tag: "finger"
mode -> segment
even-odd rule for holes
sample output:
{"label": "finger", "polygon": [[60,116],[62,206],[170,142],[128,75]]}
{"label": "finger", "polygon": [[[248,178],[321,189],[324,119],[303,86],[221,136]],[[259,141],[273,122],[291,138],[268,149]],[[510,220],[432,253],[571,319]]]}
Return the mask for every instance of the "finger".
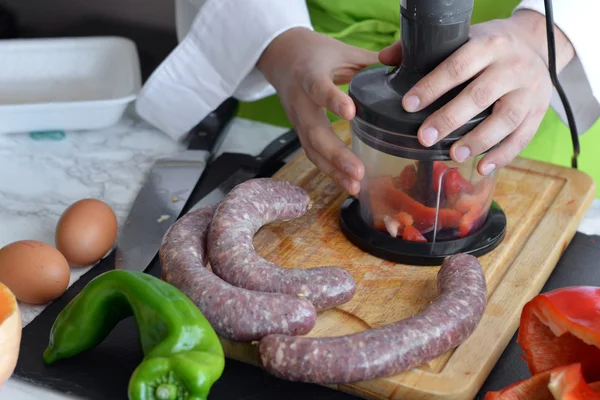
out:
{"label": "finger", "polygon": [[519,81],[509,76],[503,67],[491,67],[487,69],[452,100],[426,119],[419,130],[418,136],[421,143],[425,146],[431,146],[465,124],[472,118],[491,106],[495,101],[518,87]]}
{"label": "finger", "polygon": [[364,167],[361,161],[339,137],[333,132],[330,122],[323,113],[320,113],[320,118],[314,118],[318,125],[313,125],[309,130],[309,140],[310,146],[314,149],[329,163],[336,169],[343,173],[349,180],[360,182],[364,175]]}
{"label": "finger", "polygon": [[444,94],[453,88],[469,80],[493,62],[499,56],[501,49],[501,39],[491,39],[487,37],[480,39],[473,39],[469,41],[436,67],[435,69],[423,78],[410,90],[406,94],[403,99],[403,106],[407,111],[412,112],[424,109]]}
{"label": "finger", "polygon": [[303,146],[311,162],[315,164],[317,168],[335,181],[349,193],[355,195],[360,191],[360,181],[364,175],[364,168],[360,160],[340,139],[333,131],[329,121],[318,105],[312,103],[307,96],[305,101],[299,101],[295,110],[294,124],[297,128]]}
{"label": "finger", "polygon": [[[313,152],[310,153],[309,159],[318,169],[329,177],[338,185],[351,195],[357,195],[360,189],[360,182],[350,178],[343,172],[337,169],[324,157],[313,149]],[[307,151],[307,157],[309,154]]]}
{"label": "finger", "polygon": [[392,66],[396,66],[401,64],[402,60],[402,46],[401,41],[398,41],[393,44],[381,50],[379,54],[379,60],[382,64]]}
{"label": "finger", "polygon": [[348,45],[348,54],[347,54],[349,61],[357,65],[361,68],[375,64],[379,61],[377,52],[360,48],[358,47]]}
{"label": "finger", "polygon": [[478,164],[478,172],[482,175],[488,175],[494,171],[499,169],[507,165],[525,149],[537,131],[538,128],[545,115],[546,109],[540,109],[529,114],[515,132],[510,135],[497,147],[484,156]]}
{"label": "finger", "polygon": [[460,163],[470,158],[478,155],[490,149],[509,135],[517,130],[519,126],[523,123],[528,114],[531,104],[531,97],[525,89],[521,89],[510,93],[498,100],[495,105],[492,114],[485,120],[451,147],[450,154],[453,160]]}
{"label": "finger", "polygon": [[336,86],[330,78],[324,75],[310,75],[303,81],[303,89],[318,106],[326,108],[333,113],[343,119],[350,120],[354,117],[355,111],[355,105],[351,98]]}

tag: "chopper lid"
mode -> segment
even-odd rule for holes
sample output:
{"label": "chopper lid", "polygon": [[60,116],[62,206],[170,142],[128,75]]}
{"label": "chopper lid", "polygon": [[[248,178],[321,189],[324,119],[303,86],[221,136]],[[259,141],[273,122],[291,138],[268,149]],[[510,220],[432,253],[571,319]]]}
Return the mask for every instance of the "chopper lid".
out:
{"label": "chopper lid", "polygon": [[[368,123],[382,129],[407,135],[411,134],[416,136],[419,128],[428,117],[456,97],[466,84],[461,85],[442,96],[435,102],[426,108],[416,112],[408,112],[403,108],[402,101],[404,95],[423,75],[409,71],[401,66],[391,70],[387,67],[366,69],[355,75],[349,86],[349,94],[356,106],[356,116]],[[473,118],[462,126],[451,133],[448,137],[458,138],[469,132],[491,114],[491,106]],[[402,74],[406,83],[404,88],[392,85],[391,81],[397,79]]]}
{"label": "chopper lid", "polygon": [[456,97],[470,82],[470,80],[449,91],[428,107],[420,111],[410,112],[405,111],[402,105],[402,98],[414,85],[461,46],[468,41],[470,19],[474,0],[458,0],[451,2],[435,0],[401,0],[402,64],[395,68],[368,68],[356,74],[350,83],[348,92],[356,106],[356,117],[370,125],[368,136],[375,135],[378,141],[402,147],[424,150],[448,151],[452,144],[474,128],[491,114],[491,107],[483,111],[433,146],[428,148],[421,145],[416,138],[419,128],[429,116]]}
{"label": "chopper lid", "polygon": [[[349,94],[356,106],[356,122],[361,128],[354,131],[358,138],[370,146],[386,153],[404,158],[450,160],[449,150],[453,143],[472,130],[491,114],[491,107],[482,112],[441,140],[429,147],[423,146],[417,139],[418,130],[424,121],[432,114],[453,99],[467,84],[462,85],[450,91],[428,107],[418,112],[406,112],[402,105],[402,98],[404,94],[393,87],[390,81],[398,76],[403,67],[396,68],[391,71],[385,67],[364,70],[357,74],[350,83]],[[421,75],[405,69],[403,73],[407,78],[402,82],[410,82],[421,78]]]}

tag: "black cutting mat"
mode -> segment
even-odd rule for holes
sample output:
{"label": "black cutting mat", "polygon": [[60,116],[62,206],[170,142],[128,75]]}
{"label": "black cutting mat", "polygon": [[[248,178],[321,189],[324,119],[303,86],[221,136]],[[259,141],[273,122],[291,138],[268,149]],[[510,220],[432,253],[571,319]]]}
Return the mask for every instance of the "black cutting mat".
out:
{"label": "black cutting mat", "polygon": [[[132,372],[143,359],[134,319],[130,318],[121,322],[101,345],[88,352],[48,367],[42,363],[42,354],[47,345],[50,329],[57,315],[92,278],[114,267],[114,253],[104,260],[73,284],[65,294],[50,305],[24,329],[20,348],[21,352],[15,373],[16,377],[62,392],[90,399],[126,399],[128,381]],[[209,399],[231,400],[248,399],[330,399],[357,399],[352,396],[316,385],[288,382],[273,377],[258,368],[228,359],[223,376],[214,386]],[[542,291],[573,285],[600,285],[600,237],[584,235],[577,233]],[[500,389],[529,376],[525,362],[520,357],[520,349],[513,338],[485,383],[477,399],[482,399],[487,391]],[[200,199],[232,172],[237,164],[232,159],[220,158],[218,168],[209,168],[193,194],[194,199]],[[157,258],[146,272],[159,276],[160,268]]]}

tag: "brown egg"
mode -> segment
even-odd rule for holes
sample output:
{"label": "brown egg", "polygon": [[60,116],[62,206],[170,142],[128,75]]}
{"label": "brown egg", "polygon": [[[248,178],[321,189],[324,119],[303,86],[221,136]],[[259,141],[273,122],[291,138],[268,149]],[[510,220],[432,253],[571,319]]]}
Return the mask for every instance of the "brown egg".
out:
{"label": "brown egg", "polygon": [[0,250],[0,282],[7,286],[14,294],[17,299],[23,302],[33,304],[45,304],[55,299],[64,293],[68,286],[70,278],[70,271],[68,263],[64,256],[53,246],[39,241],[29,240],[22,240],[7,245]]}
{"label": "brown egg", "polygon": [[114,211],[105,203],[96,199],[84,199],[74,203],[65,210],[58,222],[55,234],[56,247],[73,267],[87,266],[95,263],[104,257],[112,248],[118,234],[118,224]]}

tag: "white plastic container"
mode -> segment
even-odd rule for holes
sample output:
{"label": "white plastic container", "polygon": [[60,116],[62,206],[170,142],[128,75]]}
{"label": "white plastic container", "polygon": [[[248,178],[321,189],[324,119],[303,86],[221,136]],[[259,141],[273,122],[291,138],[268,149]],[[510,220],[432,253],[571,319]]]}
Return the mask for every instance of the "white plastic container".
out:
{"label": "white plastic container", "polygon": [[118,122],[128,106],[138,95],[141,85],[139,58],[135,44],[129,39],[117,37],[83,37],[76,38],[0,40],[0,134],[49,130],[84,130],[106,128]]}

